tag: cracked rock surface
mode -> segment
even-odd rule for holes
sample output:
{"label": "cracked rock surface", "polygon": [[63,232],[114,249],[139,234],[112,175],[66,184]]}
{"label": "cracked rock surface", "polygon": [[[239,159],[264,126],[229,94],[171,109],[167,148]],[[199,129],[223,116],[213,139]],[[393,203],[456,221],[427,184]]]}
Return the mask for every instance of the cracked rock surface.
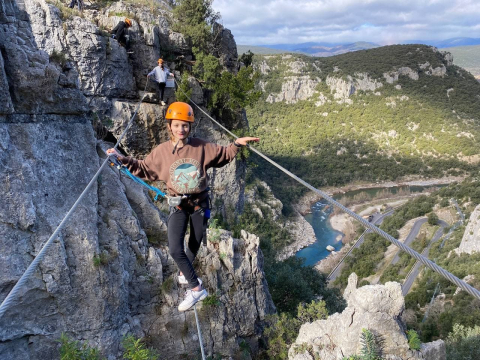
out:
{"label": "cracked rock surface", "polygon": [[[422,349],[418,351],[410,350],[406,334],[406,327],[400,317],[404,309],[404,301],[400,284],[395,282],[388,282],[384,285],[369,285],[357,288],[358,276],[352,272],[348,280],[348,285],[344,293],[348,306],[342,313],[335,313],[325,320],[320,320],[302,325],[298,336],[295,342],[289,350],[289,360],[313,360],[317,358],[324,360],[338,360],[350,355],[359,354],[362,346],[360,339],[362,329],[368,329],[379,338],[383,339],[383,358],[394,360],[426,359],[430,360],[439,359],[445,359],[445,343],[440,340],[433,343],[423,344]],[[303,345],[303,350],[309,346],[309,350],[302,352],[298,349]]]}
{"label": "cracked rock surface", "polygon": [[[4,299],[67,213],[103,161],[99,155],[109,144],[97,140],[99,127],[110,136],[118,136],[125,127],[141,97],[146,95],[135,122],[121,144],[128,153],[141,158],[168,137],[163,116],[165,109],[159,105],[152,87],[147,87],[145,95],[146,72],[154,67],[158,58],[166,54],[166,49],[188,56],[191,52],[182,35],[171,31],[168,21],[170,5],[159,0],[157,12],[141,6],[116,2],[101,10],[86,10],[83,17],[64,15],[60,9],[42,0],[0,0],[0,303]],[[58,359],[61,333],[98,349],[105,358],[112,360],[122,358],[121,340],[128,333],[144,339],[167,359],[178,359],[196,355],[199,347],[193,312],[179,313],[177,307],[186,290],[177,284],[177,268],[168,252],[166,229],[168,209],[164,202],[156,203],[145,189],[119,174],[117,169],[106,167],[62,230],[38,268],[21,290],[19,298],[0,320],[0,360],[33,360]],[[263,271],[263,258],[256,235],[244,233],[237,239],[219,229],[218,241],[202,248],[195,264],[213,300],[198,307],[207,355],[233,356],[239,353],[242,341],[248,343],[253,351],[257,350],[265,316],[275,311]],[[239,211],[243,208],[245,163],[239,159],[221,169],[214,169],[210,172],[215,212]],[[131,56],[105,32],[123,18],[116,15],[123,12],[135,15],[131,32],[135,55]],[[213,128],[205,117],[197,115],[196,136],[225,145],[232,141]],[[226,66],[236,67],[236,52],[233,37],[225,28],[225,49],[231,49],[223,57]],[[196,82],[195,100],[205,103],[200,85]],[[166,99],[173,100],[173,89],[166,91]],[[175,63],[168,63],[174,71]]]}

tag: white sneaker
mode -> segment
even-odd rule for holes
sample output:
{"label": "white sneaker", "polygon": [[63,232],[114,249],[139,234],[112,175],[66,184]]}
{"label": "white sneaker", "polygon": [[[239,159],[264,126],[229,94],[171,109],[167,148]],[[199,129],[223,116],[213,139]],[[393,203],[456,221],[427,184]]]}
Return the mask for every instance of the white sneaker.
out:
{"label": "white sneaker", "polygon": [[187,310],[191,308],[193,306],[199,301],[201,301],[207,297],[208,293],[206,289],[203,289],[199,291],[189,290],[187,290],[185,299],[179,304],[178,309],[178,310],[182,312]]}
{"label": "white sneaker", "polygon": [[182,275],[178,275],[178,283],[183,285],[187,285],[188,283],[188,282],[183,274]]}
{"label": "white sneaker", "polygon": [[163,106],[167,105],[166,104],[162,99],[161,104]]}

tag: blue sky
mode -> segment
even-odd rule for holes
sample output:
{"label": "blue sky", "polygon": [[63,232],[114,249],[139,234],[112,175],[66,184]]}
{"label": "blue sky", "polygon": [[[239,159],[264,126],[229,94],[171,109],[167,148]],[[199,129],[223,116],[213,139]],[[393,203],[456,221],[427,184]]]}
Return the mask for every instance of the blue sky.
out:
{"label": "blue sky", "polygon": [[456,37],[469,37],[480,38],[480,0],[320,0],[316,1],[300,0],[259,0],[255,1],[221,0],[213,0],[213,8],[221,13],[223,25],[232,31],[237,44],[247,44],[251,45],[268,44],[314,42],[345,43],[359,41],[369,41],[384,45],[398,43],[407,40],[441,40]]}

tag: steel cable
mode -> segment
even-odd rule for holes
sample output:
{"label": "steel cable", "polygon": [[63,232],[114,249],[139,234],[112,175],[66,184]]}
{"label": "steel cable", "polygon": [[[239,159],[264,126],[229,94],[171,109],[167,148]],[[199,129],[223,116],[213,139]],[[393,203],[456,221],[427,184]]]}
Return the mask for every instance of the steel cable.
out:
{"label": "steel cable", "polygon": [[[248,148],[268,162],[279,169],[304,186],[318,194],[328,202],[337,207],[361,223],[365,227],[386,239],[421,262],[426,266],[438,273],[470,294],[480,300],[480,291],[460,279],[409,247],[405,245],[384,231],[364,219],[360,216],[332,198],[325,192],[314,187],[280,165],[250,145],[247,145]],[[199,106],[178,86],[178,87],[189,100],[202,112],[217,125],[229,134],[235,138],[238,139],[236,135],[227,129],[212,117]]]}
{"label": "steel cable", "polygon": [[[20,289],[24,286],[27,280],[34,272],[39,264],[43,259],[56,238],[58,234],[77,207],[83,199],[88,191],[94,183],[104,168],[110,161],[108,157],[107,157],[86,187],[51,236],[43,246],[38,254],[18,281],[1,304],[0,307],[0,319],[10,306],[12,306],[19,294]],[[122,134],[121,134],[113,148],[116,149],[132,124],[142,102],[145,97],[145,93],[148,83],[148,78],[145,86],[144,93],[136,108],[134,113]]]}

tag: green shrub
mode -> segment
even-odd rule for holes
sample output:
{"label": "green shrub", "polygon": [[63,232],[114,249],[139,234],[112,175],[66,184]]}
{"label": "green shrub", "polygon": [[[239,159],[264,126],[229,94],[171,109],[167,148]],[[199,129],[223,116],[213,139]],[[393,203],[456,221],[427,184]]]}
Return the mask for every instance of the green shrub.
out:
{"label": "green shrub", "polygon": [[192,90],[189,85],[189,74],[186,72],[184,72],[179,82],[179,85],[175,93],[176,100],[182,102],[189,102],[189,98],[191,98],[192,92]]}
{"label": "green shrub", "polygon": [[297,318],[301,323],[305,323],[309,322],[310,323],[317,320],[324,319],[328,318],[328,310],[327,312],[325,301],[313,301],[309,304],[300,304],[297,309]]}
{"label": "green shrub", "polygon": [[171,292],[174,284],[173,276],[171,276],[164,280],[161,286],[161,292],[167,294]]}
{"label": "green shrub", "polygon": [[179,0],[174,2],[176,6],[173,9],[173,14],[176,21],[172,27],[174,31],[182,33],[186,38],[191,43],[193,47],[197,49],[196,52],[208,52],[213,39],[213,31],[215,22],[220,18],[220,14],[214,11],[211,5],[213,0]]}
{"label": "green shrub", "polygon": [[407,331],[407,336],[409,347],[410,349],[415,350],[420,350],[421,344],[421,342],[416,331],[412,329]]}
{"label": "green shrub", "polygon": [[210,295],[209,295],[204,299],[202,303],[204,306],[211,307],[216,307],[220,305],[221,303],[218,295],[216,294],[212,294]]}
{"label": "green shrub", "polygon": [[55,50],[49,55],[50,62],[54,62],[57,63],[63,67],[68,60],[67,56],[62,52],[58,52]]}
{"label": "green shrub", "polygon": [[382,337],[373,333],[367,329],[362,329],[362,332],[360,336],[360,342],[362,346],[360,355],[352,355],[348,357],[344,357],[343,360],[379,360],[383,359],[382,355],[383,349],[383,345],[384,341]]}
{"label": "green shrub", "polygon": [[428,224],[433,225],[437,225],[439,220],[438,216],[433,212],[432,211],[429,215],[428,213]]}
{"label": "green shrub", "polygon": [[104,359],[99,353],[98,349],[89,347],[86,342],[80,343],[77,341],[70,340],[66,334],[62,333],[62,334],[59,340],[61,344],[60,351],[60,360],[100,360]]}
{"label": "green shrub", "polygon": [[472,360],[480,358],[480,326],[468,327],[458,324],[454,324],[452,332],[448,336],[446,340],[447,360]]}
{"label": "green shrub", "polygon": [[[268,345],[267,353],[270,359],[288,359],[288,349],[295,340],[301,325],[306,322],[312,322],[317,320],[326,319],[328,314],[326,309],[326,305],[324,301],[313,301],[309,304],[300,304],[297,309],[297,316],[295,317],[287,313],[283,313],[267,316],[267,326],[264,335],[266,336]],[[298,350],[299,351],[303,350],[301,346]],[[304,351],[309,350],[305,348]]]}
{"label": "green shrub", "polygon": [[128,335],[123,339],[122,344],[125,350],[123,356],[124,360],[157,360],[159,356],[154,350],[147,348],[141,339],[137,339],[132,335]]}
{"label": "green shrub", "polygon": [[109,257],[106,253],[102,252],[99,254],[94,255],[93,259],[93,263],[95,267],[103,266],[108,264],[109,262]]}

